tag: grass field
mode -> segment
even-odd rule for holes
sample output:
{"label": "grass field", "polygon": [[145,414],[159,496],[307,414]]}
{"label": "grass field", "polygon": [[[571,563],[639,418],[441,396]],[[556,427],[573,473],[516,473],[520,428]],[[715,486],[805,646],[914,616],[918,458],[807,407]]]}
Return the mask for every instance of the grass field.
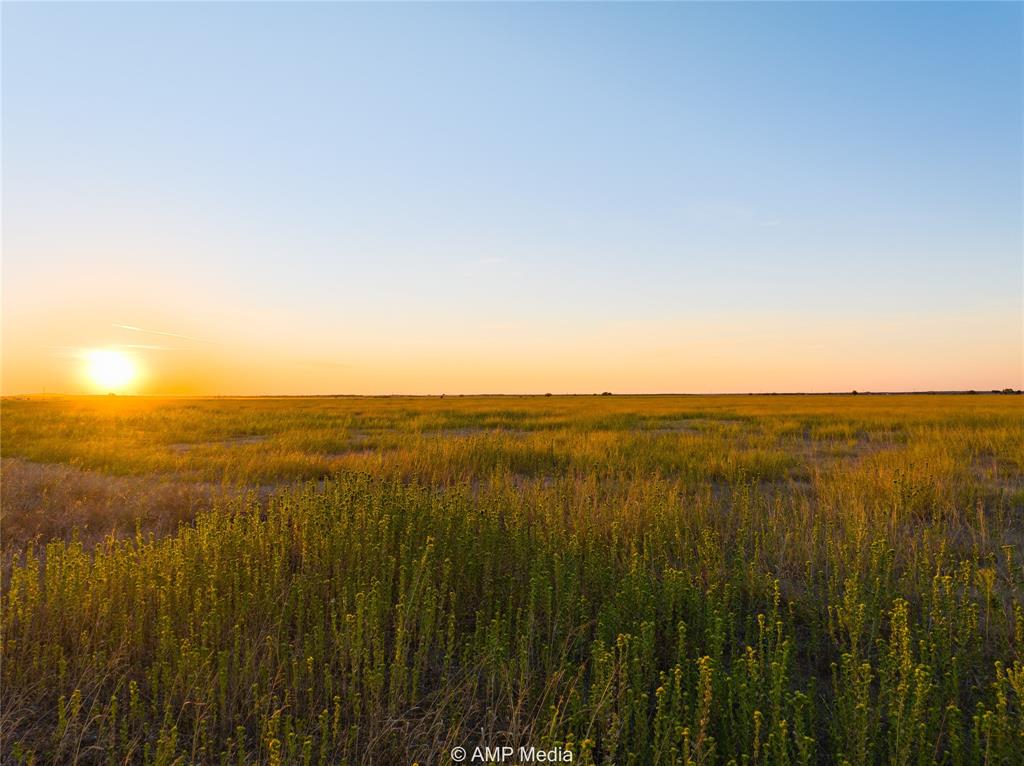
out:
{"label": "grass field", "polygon": [[3,400],[3,498],[2,763],[447,764],[454,746],[562,747],[583,764],[1014,764],[1024,752],[1024,398],[1004,395],[863,396],[503,397],[159,400],[118,397]]}

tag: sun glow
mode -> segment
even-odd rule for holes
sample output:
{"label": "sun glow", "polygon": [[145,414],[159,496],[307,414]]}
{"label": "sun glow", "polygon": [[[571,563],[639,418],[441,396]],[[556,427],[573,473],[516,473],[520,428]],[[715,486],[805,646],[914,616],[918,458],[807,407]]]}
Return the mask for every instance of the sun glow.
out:
{"label": "sun glow", "polygon": [[126,355],[116,351],[99,349],[90,351],[86,353],[87,367],[86,371],[89,378],[98,389],[105,392],[119,392],[124,390],[138,375],[137,365]]}

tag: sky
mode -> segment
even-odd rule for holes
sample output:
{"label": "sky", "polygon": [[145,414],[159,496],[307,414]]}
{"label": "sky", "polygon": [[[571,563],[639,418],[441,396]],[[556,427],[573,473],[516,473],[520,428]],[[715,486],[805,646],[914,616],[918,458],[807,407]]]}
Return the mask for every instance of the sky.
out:
{"label": "sky", "polygon": [[96,4],[4,3],[2,22],[2,393],[102,393],[114,384],[90,371],[97,349],[128,361],[137,374],[118,392],[140,394],[362,394],[920,390],[1024,388],[1022,4],[789,4]]}

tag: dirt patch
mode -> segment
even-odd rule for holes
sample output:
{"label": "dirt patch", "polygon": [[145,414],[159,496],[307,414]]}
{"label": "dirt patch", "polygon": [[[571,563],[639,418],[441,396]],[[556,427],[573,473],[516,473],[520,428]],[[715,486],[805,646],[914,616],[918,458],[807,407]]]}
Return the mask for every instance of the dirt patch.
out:
{"label": "dirt patch", "polygon": [[974,457],[971,463],[971,473],[975,481],[996,495],[1003,493],[1014,495],[1024,492],[1024,476],[1015,461],[988,453],[984,453]]}
{"label": "dirt patch", "polygon": [[401,450],[391,447],[364,447],[354,446],[353,448],[345,451],[324,453],[322,456],[327,460],[338,461],[378,458],[384,459],[384,457],[395,454]]}
{"label": "dirt patch", "polygon": [[663,424],[655,428],[643,429],[637,433],[660,434],[675,434],[679,433],[698,434],[703,433],[706,429],[692,424],[688,421],[683,421],[679,423]]}
{"label": "dirt patch", "polygon": [[716,430],[717,428],[730,429],[737,427],[749,425],[747,421],[736,419],[720,418],[683,418],[676,420],[666,420],[654,421],[651,427],[637,429],[636,433],[687,433],[698,434]]}
{"label": "dirt patch", "polygon": [[862,438],[858,438],[854,442],[839,440],[816,440],[805,438],[795,442],[783,440],[778,443],[777,448],[809,463],[818,464],[826,460],[850,460],[861,459],[888,450],[896,448],[898,444]]}
{"label": "dirt patch", "polygon": [[433,430],[425,430],[418,433],[419,436],[432,439],[461,438],[476,436],[507,436],[515,438],[525,438],[538,432],[519,429],[499,427],[469,427],[449,428]]}
{"label": "dirt patch", "polygon": [[210,447],[227,448],[256,444],[266,441],[268,437],[263,435],[237,437],[225,440],[205,442],[187,443],[176,443],[167,445],[167,449],[178,454],[184,454],[198,448]]}

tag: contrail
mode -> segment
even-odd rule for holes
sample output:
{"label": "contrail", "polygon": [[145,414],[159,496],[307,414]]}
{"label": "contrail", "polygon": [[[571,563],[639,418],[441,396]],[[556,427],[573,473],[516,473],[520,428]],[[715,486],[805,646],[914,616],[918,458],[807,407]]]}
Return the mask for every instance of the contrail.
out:
{"label": "contrail", "polygon": [[199,342],[210,342],[205,340],[186,335],[163,331],[148,329],[125,324],[112,323],[112,326],[119,328],[137,332],[183,339]]}

